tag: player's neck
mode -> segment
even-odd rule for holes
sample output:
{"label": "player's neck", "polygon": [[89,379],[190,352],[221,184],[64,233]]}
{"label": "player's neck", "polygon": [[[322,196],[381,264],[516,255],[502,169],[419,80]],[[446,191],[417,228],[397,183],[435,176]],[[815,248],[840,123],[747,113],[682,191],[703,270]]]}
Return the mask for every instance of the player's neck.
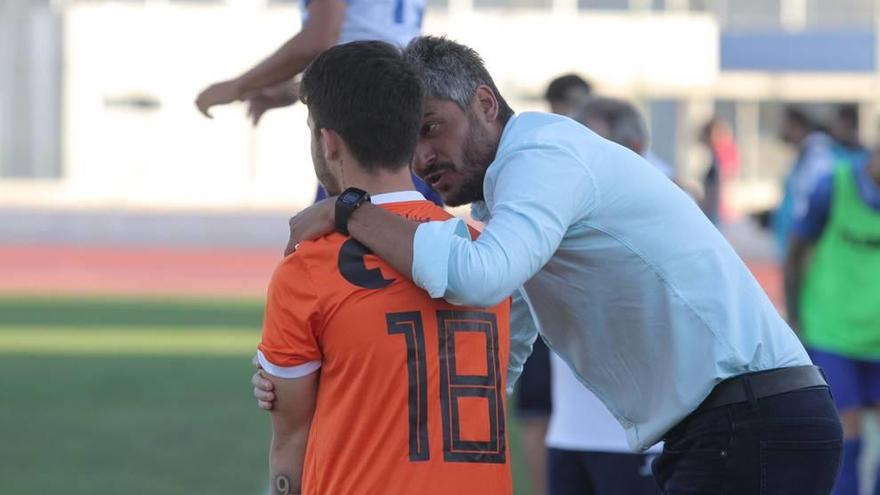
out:
{"label": "player's neck", "polygon": [[346,173],[343,189],[350,187],[356,187],[365,190],[371,195],[375,195],[393,192],[415,190],[411,174],[408,167],[404,167],[396,171],[391,171],[381,170],[375,173],[357,172],[359,173]]}

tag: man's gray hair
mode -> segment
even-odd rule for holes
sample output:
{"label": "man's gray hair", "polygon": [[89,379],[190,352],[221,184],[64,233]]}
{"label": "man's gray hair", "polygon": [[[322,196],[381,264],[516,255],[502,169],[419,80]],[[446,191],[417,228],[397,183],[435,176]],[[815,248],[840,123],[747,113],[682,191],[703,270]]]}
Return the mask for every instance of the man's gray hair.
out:
{"label": "man's gray hair", "polygon": [[426,86],[428,97],[453,101],[463,110],[467,111],[478,86],[485,85],[491,89],[499,105],[499,120],[504,124],[514,113],[498,90],[482,59],[475,50],[443,37],[423,36],[412,40],[404,50],[404,56],[422,76]]}
{"label": "man's gray hair", "polygon": [[[647,151],[650,139],[646,124],[641,114],[634,106],[623,100],[601,97],[595,97],[589,99],[573,111],[571,117],[587,127],[590,121],[598,120],[604,123],[609,132],[608,139],[642,154]],[[640,149],[634,149],[637,145]]]}

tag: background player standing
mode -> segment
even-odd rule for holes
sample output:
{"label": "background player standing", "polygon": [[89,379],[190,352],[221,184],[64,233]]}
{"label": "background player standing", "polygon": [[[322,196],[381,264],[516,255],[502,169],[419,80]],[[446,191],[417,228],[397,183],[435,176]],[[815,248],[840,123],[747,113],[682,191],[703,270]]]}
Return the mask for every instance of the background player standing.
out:
{"label": "background player standing", "polygon": [[[553,409],[546,438],[547,451],[547,495],[657,495],[659,490],[651,472],[651,462],[661,450],[660,444],[643,453],[633,453],[627,445],[626,436],[617,421],[599,399],[583,385],[560,357],[554,354],[550,356]],[[622,100],[594,96],[572,109],[570,116],[602,137],[621,145],[643,156],[649,150],[650,138],[645,121],[635,107]],[[524,367],[522,380],[535,353]]]}
{"label": "background player standing", "polygon": [[[819,180],[811,195],[806,209],[793,225],[789,255],[785,269],[789,322],[798,329],[813,361],[822,368],[833,391],[833,397],[841,417],[844,435],[842,468],[835,488],[834,495],[856,495],[859,491],[858,467],[862,444],[862,423],[865,412],[880,403],[880,154],[875,152],[868,161],[853,167],[848,161],[838,165],[832,173]],[[880,484],[875,482],[874,494],[880,494]]]}

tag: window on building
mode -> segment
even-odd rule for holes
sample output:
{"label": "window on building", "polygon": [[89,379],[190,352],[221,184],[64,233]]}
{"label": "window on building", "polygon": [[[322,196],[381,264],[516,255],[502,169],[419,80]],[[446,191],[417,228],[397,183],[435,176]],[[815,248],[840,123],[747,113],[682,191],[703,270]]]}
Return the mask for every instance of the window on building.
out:
{"label": "window on building", "polygon": [[876,10],[874,0],[805,0],[806,14],[806,28],[833,29],[847,28],[854,29],[871,29],[874,25]]}
{"label": "window on building", "polygon": [[711,10],[710,6],[711,0],[688,0],[688,6],[689,10],[696,12],[707,12]]}
{"label": "window on building", "polygon": [[779,138],[784,109],[787,104],[776,101],[763,101],[759,103],[758,133],[760,162],[755,168],[755,175],[760,178],[774,178],[781,180],[787,173],[791,165],[791,161],[794,151]]}
{"label": "window on building", "polygon": [[554,0],[473,0],[473,4],[475,8],[520,8],[524,7],[529,8],[551,8]]}
{"label": "window on building", "polygon": [[19,5],[20,9],[12,8],[0,15],[0,177],[23,178],[51,178],[60,176],[60,114],[62,53],[61,16],[47,8]]}
{"label": "window on building", "polygon": [[649,132],[651,137],[651,151],[672,166],[674,170],[680,171],[677,146],[678,142],[678,123],[680,108],[680,101],[672,99],[657,99],[649,102],[647,106]]}
{"label": "window on building", "polygon": [[756,30],[779,29],[781,25],[781,0],[726,0],[712,2],[710,6],[712,11],[716,14],[723,29],[732,30]]}
{"label": "window on building", "polygon": [[630,0],[578,0],[579,9],[584,10],[628,10],[630,7]]}

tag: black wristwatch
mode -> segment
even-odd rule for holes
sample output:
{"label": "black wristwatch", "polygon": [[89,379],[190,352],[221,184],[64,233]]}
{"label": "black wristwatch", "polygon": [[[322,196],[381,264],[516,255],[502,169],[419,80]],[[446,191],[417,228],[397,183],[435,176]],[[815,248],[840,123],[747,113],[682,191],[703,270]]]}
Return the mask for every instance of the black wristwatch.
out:
{"label": "black wristwatch", "polygon": [[365,191],[354,187],[350,187],[341,193],[338,197],[335,204],[335,227],[336,231],[344,235],[349,235],[348,226],[349,219],[352,213],[365,202],[370,202],[370,195]]}

